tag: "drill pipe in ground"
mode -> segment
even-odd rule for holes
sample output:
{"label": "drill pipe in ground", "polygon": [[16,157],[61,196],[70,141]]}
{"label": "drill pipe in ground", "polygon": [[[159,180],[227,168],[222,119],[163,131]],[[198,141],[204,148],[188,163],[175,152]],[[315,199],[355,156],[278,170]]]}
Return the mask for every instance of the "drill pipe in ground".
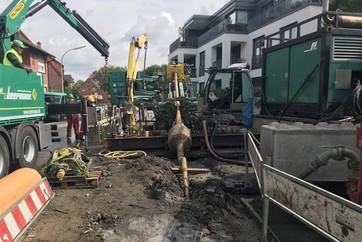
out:
{"label": "drill pipe in ground", "polygon": [[187,161],[185,157],[181,157],[181,162],[180,160],[182,172],[183,177],[184,193],[185,197],[188,198],[189,198],[189,191],[188,174]]}
{"label": "drill pipe in ground", "polygon": [[189,197],[188,183],[187,168],[187,162],[185,157],[184,156],[184,151],[191,148],[192,141],[191,138],[191,133],[189,129],[181,122],[176,122],[174,126],[169,130],[168,135],[168,143],[169,149],[177,153],[177,158],[179,162],[182,169],[183,180],[184,186],[184,191],[185,197]]}

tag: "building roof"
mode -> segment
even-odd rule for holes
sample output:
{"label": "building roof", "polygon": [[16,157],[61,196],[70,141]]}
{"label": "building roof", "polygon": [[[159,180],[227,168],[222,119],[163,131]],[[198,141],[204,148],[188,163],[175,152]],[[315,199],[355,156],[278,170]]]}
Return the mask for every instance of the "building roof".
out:
{"label": "building roof", "polygon": [[207,27],[210,22],[211,16],[207,15],[194,15],[184,23],[184,28],[188,28],[197,30],[201,30]]}
{"label": "building roof", "polygon": [[32,48],[37,50],[43,53],[44,54],[55,58],[55,56],[44,50],[36,45],[37,44],[32,43],[32,41],[21,31],[19,31],[18,35],[18,39],[24,42],[25,45]]}
{"label": "building roof", "polygon": [[74,83],[74,77],[73,79],[72,75],[68,74],[65,74],[63,78],[64,78],[65,82],[70,83]]}

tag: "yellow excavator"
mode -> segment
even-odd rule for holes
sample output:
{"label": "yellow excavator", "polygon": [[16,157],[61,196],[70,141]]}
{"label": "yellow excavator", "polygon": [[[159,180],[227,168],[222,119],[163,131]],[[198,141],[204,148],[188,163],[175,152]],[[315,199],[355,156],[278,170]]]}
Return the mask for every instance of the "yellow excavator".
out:
{"label": "yellow excavator", "polygon": [[[146,56],[148,45],[148,38],[146,34],[142,34],[139,38],[132,37],[130,44],[130,48],[129,53],[127,73],[127,85],[128,101],[127,114],[129,117],[129,125],[127,128],[128,135],[132,135],[141,134],[141,127],[138,127],[136,123],[136,111],[137,113],[136,107],[134,103],[134,84],[136,80],[137,76],[139,62],[140,54],[142,47],[145,49],[145,55],[144,59],[146,64]],[[137,51],[137,56],[136,54]]]}

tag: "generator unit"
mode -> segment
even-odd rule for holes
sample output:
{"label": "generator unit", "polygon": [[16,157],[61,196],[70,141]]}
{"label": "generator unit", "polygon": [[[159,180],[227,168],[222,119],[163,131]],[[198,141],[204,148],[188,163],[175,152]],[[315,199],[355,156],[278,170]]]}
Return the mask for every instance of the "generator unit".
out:
{"label": "generator unit", "polygon": [[264,38],[266,47],[263,53],[263,102],[261,114],[274,115],[282,117],[287,116],[323,120],[338,119],[346,115],[358,116],[362,114],[360,106],[360,95],[362,75],[362,32],[360,27],[362,22],[362,15],[338,12],[326,12],[300,23],[296,24]]}

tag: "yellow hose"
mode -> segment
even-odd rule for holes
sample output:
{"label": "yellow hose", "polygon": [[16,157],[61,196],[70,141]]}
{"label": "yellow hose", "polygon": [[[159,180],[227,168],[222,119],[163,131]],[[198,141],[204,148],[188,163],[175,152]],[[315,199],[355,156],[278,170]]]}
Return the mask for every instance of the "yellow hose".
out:
{"label": "yellow hose", "polygon": [[140,150],[137,150],[133,151],[112,151],[105,153],[101,153],[99,154],[107,158],[112,158],[119,159],[131,157],[147,156],[146,152]]}

